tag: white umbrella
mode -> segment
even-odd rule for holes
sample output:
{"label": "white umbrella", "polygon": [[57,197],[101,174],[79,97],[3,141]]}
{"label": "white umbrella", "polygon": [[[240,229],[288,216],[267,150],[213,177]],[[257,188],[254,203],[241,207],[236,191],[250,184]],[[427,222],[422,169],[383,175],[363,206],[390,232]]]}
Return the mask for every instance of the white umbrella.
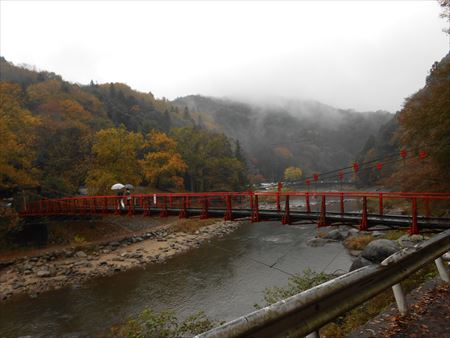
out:
{"label": "white umbrella", "polygon": [[117,184],[112,185],[111,190],[120,190],[124,188],[125,187],[124,185],[120,183],[115,183]]}

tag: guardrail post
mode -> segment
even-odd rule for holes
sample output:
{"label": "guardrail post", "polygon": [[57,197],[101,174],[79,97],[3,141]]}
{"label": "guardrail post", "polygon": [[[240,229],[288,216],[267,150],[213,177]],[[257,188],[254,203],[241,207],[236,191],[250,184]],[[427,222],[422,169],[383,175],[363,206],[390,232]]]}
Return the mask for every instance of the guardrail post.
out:
{"label": "guardrail post", "polygon": [[182,206],[179,216],[180,220],[182,218],[187,218],[187,202],[186,197],[183,197]]}
{"label": "guardrail post", "polygon": [[307,213],[311,213],[310,201],[310,197],[309,192],[306,192],[305,196],[306,204],[306,211]]}
{"label": "guardrail post", "polygon": [[365,196],[363,196],[363,204],[362,217],[359,229],[361,231],[366,231],[368,228],[367,208],[367,197]]}
{"label": "guardrail post", "polygon": [[446,282],[450,282],[450,277],[448,269],[445,265],[442,259],[442,257],[440,257],[436,259],[435,262],[437,268],[441,279]]}
{"label": "guardrail post", "polygon": [[282,183],[280,182],[278,182],[277,186],[276,203],[277,207],[277,211],[279,212],[281,211],[280,198],[280,194],[282,190]]}
{"label": "guardrail post", "polygon": [[173,198],[171,194],[169,197],[169,207],[172,208],[173,208]]}
{"label": "guardrail post", "polygon": [[209,206],[209,202],[207,196],[204,196],[203,200],[202,201],[202,211],[200,217],[200,219],[205,219],[209,218],[208,212]]}
{"label": "guardrail post", "polygon": [[406,315],[408,311],[406,299],[401,285],[400,283],[393,285],[392,288],[397,305],[399,311],[401,315]]}
{"label": "guardrail post", "polygon": [[384,214],[383,199],[383,193],[379,193],[379,215],[383,216]]}
{"label": "guardrail post", "polygon": [[285,209],[284,214],[282,218],[282,224],[291,224],[290,209],[289,195],[286,195],[285,198]]}
{"label": "guardrail post", "polygon": [[226,198],[226,210],[224,216],[224,220],[227,221],[231,221],[233,220],[232,207],[231,195],[227,195]]}
{"label": "guardrail post", "polygon": [[344,193],[341,192],[340,195],[340,210],[341,216],[343,216],[345,212],[344,199]]}
{"label": "guardrail post", "polygon": [[409,233],[410,235],[419,234],[419,229],[417,221],[417,201],[416,197],[413,197],[412,200],[412,222],[410,226]]}
{"label": "guardrail post", "polygon": [[321,208],[320,215],[317,224],[318,227],[322,227],[327,226],[326,217],[326,196],[324,195],[322,195]]}
{"label": "guardrail post", "polygon": [[[260,221],[259,212],[259,203],[258,196],[254,194],[252,199],[252,195],[250,199],[254,202],[250,203],[252,204],[252,213],[251,222],[258,222]],[[254,200],[253,199],[254,198]]]}

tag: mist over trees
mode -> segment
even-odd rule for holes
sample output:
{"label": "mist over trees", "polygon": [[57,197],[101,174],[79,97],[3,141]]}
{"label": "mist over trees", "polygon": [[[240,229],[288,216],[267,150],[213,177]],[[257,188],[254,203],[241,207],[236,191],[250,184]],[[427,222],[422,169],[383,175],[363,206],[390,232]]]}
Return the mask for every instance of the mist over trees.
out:
{"label": "mist over trees", "polygon": [[[31,120],[23,122],[23,128],[31,124],[30,139],[26,142],[27,156],[22,157],[26,163],[13,163],[7,159],[2,161],[14,169],[10,178],[2,178],[4,190],[13,189],[26,183],[30,186],[37,186],[73,194],[82,186],[88,186],[90,193],[106,193],[108,184],[118,181],[162,189],[184,189],[194,191],[248,189],[249,180],[253,182],[284,180],[286,168],[297,167],[305,175],[349,165],[370,135],[376,132],[380,126],[388,121],[391,115],[386,112],[358,112],[337,109],[314,101],[274,100],[269,104],[251,103],[197,96],[179,98],[173,101],[155,98],[153,94],[135,91],[125,84],[115,83],[80,85],[67,82],[54,73],[36,70],[31,67],[18,67],[2,58],[0,62],[2,86],[15,88],[3,92],[16,102]],[[21,130],[11,127],[10,133],[20,135]],[[11,178],[20,174],[25,178]]]}
{"label": "mist over trees", "polygon": [[272,181],[283,180],[285,168],[292,166],[301,168],[307,177],[313,172],[322,172],[350,165],[371,134],[375,134],[382,125],[391,119],[392,115],[384,111],[359,113],[354,111],[337,109],[314,101],[303,101],[283,100],[270,104],[245,103],[228,99],[220,99],[200,96],[196,95],[176,99],[173,103],[182,106],[188,106],[189,110],[200,116],[211,129],[223,132],[232,139],[239,140],[247,155],[247,162],[251,171],[252,177]]}
{"label": "mist over trees", "polygon": [[386,156],[394,154],[398,160],[401,150],[406,151],[407,156],[404,161],[397,161],[383,166],[382,175],[373,168],[369,170],[361,170],[358,175],[361,182],[367,185],[378,184],[386,184],[405,190],[445,191],[450,189],[450,52],[440,61],[433,64],[427,77],[425,86],[405,100],[404,108],[396,114],[394,118],[382,127],[379,132],[369,139],[358,157],[360,162],[366,162],[378,158],[382,161]]}

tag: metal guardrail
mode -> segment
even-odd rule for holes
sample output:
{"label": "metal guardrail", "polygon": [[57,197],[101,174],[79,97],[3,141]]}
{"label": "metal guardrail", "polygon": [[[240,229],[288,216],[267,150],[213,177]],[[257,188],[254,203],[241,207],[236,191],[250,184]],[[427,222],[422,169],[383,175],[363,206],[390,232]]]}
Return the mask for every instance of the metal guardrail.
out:
{"label": "metal guardrail", "polygon": [[405,314],[406,304],[400,282],[434,259],[442,279],[449,282],[449,270],[443,263],[441,256],[450,250],[450,230],[447,230],[424,242],[412,248],[402,250],[389,257],[381,263],[364,267],[336,278],[286,299],[238,318],[197,336],[198,338],[261,337],[301,337],[318,331],[321,327],[343,314],[375,296],[384,290],[392,286],[400,312]]}

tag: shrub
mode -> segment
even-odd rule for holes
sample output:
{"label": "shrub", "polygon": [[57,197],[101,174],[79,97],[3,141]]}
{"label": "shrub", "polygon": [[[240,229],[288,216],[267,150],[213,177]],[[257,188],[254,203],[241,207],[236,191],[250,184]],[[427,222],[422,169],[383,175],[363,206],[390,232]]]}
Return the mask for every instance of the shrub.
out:
{"label": "shrub", "polygon": [[147,338],[148,337],[160,338],[167,337],[182,337],[195,335],[206,331],[218,324],[209,319],[203,312],[199,312],[187,318],[181,322],[179,320],[175,315],[173,311],[164,311],[159,313],[155,312],[151,309],[147,308],[134,319],[129,319],[124,325],[111,329],[111,337]]}
{"label": "shrub", "polygon": [[[295,275],[289,278],[288,286],[282,287],[275,287],[267,288],[264,292],[264,299],[268,306],[269,305],[275,303],[280,300],[285,299],[301,292],[323,283],[333,278],[332,275],[321,272],[316,272],[308,268],[303,271],[302,275]],[[260,306],[256,304],[255,307],[259,308]]]}

